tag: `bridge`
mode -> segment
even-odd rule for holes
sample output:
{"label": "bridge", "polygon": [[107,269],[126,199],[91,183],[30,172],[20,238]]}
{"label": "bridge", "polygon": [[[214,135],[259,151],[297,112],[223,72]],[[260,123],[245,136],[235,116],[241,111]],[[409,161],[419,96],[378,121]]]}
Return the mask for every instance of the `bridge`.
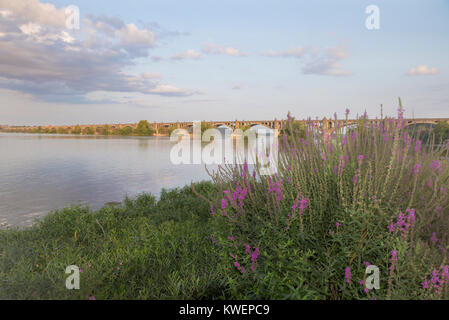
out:
{"label": "bridge", "polygon": [[[81,129],[81,134],[92,134],[99,135],[103,134],[106,128],[109,130],[110,134],[117,134],[119,130],[128,127],[133,129],[137,128],[138,123],[112,123],[110,124],[76,125],[62,126],[16,126],[0,125],[0,131],[17,132],[37,132],[38,130],[45,132],[55,132],[74,133],[75,128]],[[225,121],[203,121],[209,128],[227,127],[233,130],[238,129],[247,129],[256,126],[264,126],[277,131],[281,130],[286,127],[287,123],[286,119],[278,120],[269,120],[249,121],[245,120]],[[338,127],[344,127],[356,124],[358,120],[354,119],[340,120],[322,118],[322,120],[293,120],[301,123],[312,122],[316,126],[329,133],[334,131]],[[171,130],[176,129],[183,129],[190,130],[193,126],[193,122],[178,121],[176,122],[150,122],[150,127],[154,130],[156,135],[168,135]],[[404,119],[406,126],[421,124],[435,125],[439,122],[445,122],[449,123],[449,118],[415,118],[413,119]],[[382,119],[366,119],[367,122],[379,122],[389,118]]]}

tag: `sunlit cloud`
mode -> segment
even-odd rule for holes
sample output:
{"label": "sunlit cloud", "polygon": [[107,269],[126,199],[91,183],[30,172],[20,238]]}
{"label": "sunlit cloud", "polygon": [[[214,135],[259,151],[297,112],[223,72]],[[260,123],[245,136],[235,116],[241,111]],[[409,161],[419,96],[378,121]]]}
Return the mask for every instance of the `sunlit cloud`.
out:
{"label": "sunlit cloud", "polygon": [[244,52],[242,52],[239,50],[233,47],[221,45],[219,45],[212,43],[208,43],[203,46],[202,51],[204,54],[208,54],[225,55],[237,57],[244,57],[248,56],[248,53]]}
{"label": "sunlit cloud", "polygon": [[419,65],[419,66],[412,68],[407,72],[407,75],[413,76],[420,75],[434,75],[438,73],[438,69],[435,67],[430,68],[426,65]]}
{"label": "sunlit cloud", "polygon": [[181,52],[173,54],[170,58],[174,60],[195,59],[194,60],[200,59],[201,57],[201,55],[199,53],[192,49],[191,49],[184,52]]}
{"label": "sunlit cloud", "polygon": [[82,20],[81,29],[76,32],[67,29],[65,8],[57,8],[51,4],[44,4],[36,0],[20,0],[14,1],[0,0],[1,15],[0,26],[2,33],[0,40],[0,87],[29,94],[41,99],[53,101],[64,98],[69,102],[71,98],[80,102],[79,97],[90,92],[98,91],[121,92],[135,92],[168,96],[187,96],[195,94],[196,90],[185,90],[166,84],[160,83],[161,75],[149,72],[138,74],[130,74],[124,70],[135,65],[137,59],[148,57],[150,50],[157,46],[157,38],[151,30],[139,27],[133,23],[126,23],[119,18],[87,15]]}

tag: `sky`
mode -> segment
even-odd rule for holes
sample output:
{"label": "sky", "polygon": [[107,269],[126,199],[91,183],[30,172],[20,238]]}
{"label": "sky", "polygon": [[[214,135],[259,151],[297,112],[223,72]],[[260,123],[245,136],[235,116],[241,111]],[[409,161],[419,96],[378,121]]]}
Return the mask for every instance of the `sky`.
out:
{"label": "sky", "polygon": [[[267,120],[285,118],[289,110],[297,119],[332,117],[335,111],[342,118],[347,107],[353,117],[366,111],[371,118],[379,117],[381,103],[385,115],[393,116],[397,114],[398,96],[402,99],[406,117],[449,117],[449,0],[412,0],[270,1],[266,0],[186,1],[101,0],[89,1],[0,0],[0,124],[19,125],[55,125],[101,123],[130,123],[144,119],[150,121],[239,120]],[[378,8],[378,28],[367,28],[366,21],[372,22],[373,11],[365,12],[371,4]],[[79,29],[74,18],[75,11],[65,11],[71,5],[79,9]]]}

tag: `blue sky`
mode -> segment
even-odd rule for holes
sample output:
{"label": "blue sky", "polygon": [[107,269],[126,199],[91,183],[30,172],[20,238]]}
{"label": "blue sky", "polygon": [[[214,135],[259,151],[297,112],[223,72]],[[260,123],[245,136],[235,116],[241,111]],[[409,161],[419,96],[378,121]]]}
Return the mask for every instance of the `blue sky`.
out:
{"label": "blue sky", "polygon": [[[408,117],[449,117],[449,40],[449,1],[438,0],[420,1],[344,1],[135,1],[54,1],[18,0],[14,1],[0,0],[0,45],[0,124],[59,124],[150,121],[264,119],[283,118],[289,110],[298,118],[331,116],[336,111],[341,117],[346,107],[350,108],[353,115],[367,111],[372,117],[379,116],[379,105],[384,104],[384,114],[395,115],[397,107],[397,97],[401,95]],[[72,4],[79,7],[81,18],[80,30],[66,30],[64,8]],[[378,6],[380,13],[380,30],[368,30],[365,26],[365,8],[372,4]]]}

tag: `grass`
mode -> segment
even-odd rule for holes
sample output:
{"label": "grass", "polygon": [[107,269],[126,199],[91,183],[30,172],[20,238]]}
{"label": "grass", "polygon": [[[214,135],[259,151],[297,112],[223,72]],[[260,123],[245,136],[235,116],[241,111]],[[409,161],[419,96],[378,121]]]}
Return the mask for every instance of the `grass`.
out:
{"label": "grass", "polygon": [[[163,191],[158,202],[153,196],[143,194],[133,199],[125,199],[123,206],[106,207],[94,212],[85,207],[72,207],[51,213],[35,226],[22,230],[0,230],[0,299],[86,299],[91,296],[101,299],[189,299],[218,298],[226,293],[217,270],[218,261],[210,238],[210,228],[209,209],[205,202],[194,195],[189,187],[168,191]],[[69,265],[76,265],[82,269],[80,290],[66,290],[65,285],[65,268]],[[206,195],[214,192],[211,183],[202,183],[197,186],[198,190]]]}

